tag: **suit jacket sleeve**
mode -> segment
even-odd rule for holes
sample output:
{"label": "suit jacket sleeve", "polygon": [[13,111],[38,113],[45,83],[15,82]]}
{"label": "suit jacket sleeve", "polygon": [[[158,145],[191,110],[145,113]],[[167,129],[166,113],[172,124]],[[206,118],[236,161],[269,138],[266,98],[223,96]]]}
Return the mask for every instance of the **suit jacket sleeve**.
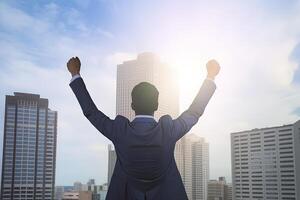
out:
{"label": "suit jacket sleeve", "polygon": [[213,94],[216,89],[216,85],[215,84],[212,80],[208,80],[206,79],[203,83],[197,95],[188,109],[181,114],[177,119],[173,120],[172,137],[176,141],[178,140],[188,132],[198,121],[201,115],[203,114],[206,107]]}
{"label": "suit jacket sleeve", "polygon": [[101,132],[104,136],[113,141],[115,136],[114,137],[113,128],[114,120],[112,120],[99,110],[97,108],[90,96],[87,90],[83,80],[82,78],[78,78],[76,79],[70,83],[70,86],[74,93],[78,101],[85,116],[93,125],[95,127]]}

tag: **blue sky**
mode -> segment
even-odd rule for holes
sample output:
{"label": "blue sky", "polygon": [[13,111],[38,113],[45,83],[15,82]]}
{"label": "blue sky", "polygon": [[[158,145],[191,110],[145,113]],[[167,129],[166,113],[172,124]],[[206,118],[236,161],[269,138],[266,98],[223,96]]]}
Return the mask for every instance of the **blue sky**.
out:
{"label": "blue sky", "polygon": [[[68,85],[70,77],[65,65],[68,58],[75,55],[82,59],[82,75],[99,108],[113,118],[115,114],[116,65],[128,59],[135,58],[138,53],[149,51],[157,53],[162,59],[180,72],[181,97],[181,111],[188,106],[205,76],[205,64],[208,59],[215,58],[221,63],[222,71],[217,80],[218,89],[199,124],[191,131],[206,138],[210,145],[210,179],[225,175],[229,180],[231,175],[230,162],[230,132],[248,129],[292,123],[300,118],[300,97],[299,92],[300,74],[299,70],[300,20],[300,1],[261,1],[257,0],[239,1],[117,1],[110,0],[62,1],[10,1],[0,1],[0,85],[0,102],[1,124],[3,124],[5,95],[18,91],[36,93],[50,100],[50,107],[59,112],[56,185],[69,185],[76,181],[86,182],[90,178],[95,178],[98,183],[105,183],[107,174],[107,145],[109,141],[96,131],[83,116]],[[3,133],[1,130],[0,139],[2,148]]]}

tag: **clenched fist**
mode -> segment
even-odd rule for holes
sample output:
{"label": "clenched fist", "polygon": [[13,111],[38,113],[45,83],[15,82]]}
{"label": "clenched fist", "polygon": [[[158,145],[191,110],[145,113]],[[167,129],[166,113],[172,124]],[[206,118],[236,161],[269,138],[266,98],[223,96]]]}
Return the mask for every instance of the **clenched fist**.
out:
{"label": "clenched fist", "polygon": [[217,74],[218,74],[220,70],[220,66],[218,62],[215,60],[209,60],[206,65],[207,71],[207,78],[214,79]]}
{"label": "clenched fist", "polygon": [[67,63],[67,67],[72,76],[77,75],[75,74],[80,74],[80,71],[81,63],[78,57],[72,57]]}

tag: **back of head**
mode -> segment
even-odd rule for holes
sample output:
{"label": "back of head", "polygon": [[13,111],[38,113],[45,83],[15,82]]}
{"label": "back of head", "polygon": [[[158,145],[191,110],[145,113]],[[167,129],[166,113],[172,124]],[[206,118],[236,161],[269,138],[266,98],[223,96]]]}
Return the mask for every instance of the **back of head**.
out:
{"label": "back of head", "polygon": [[132,99],[132,103],[131,105],[133,110],[135,111],[136,115],[153,115],[155,110],[157,110],[158,106],[158,99],[159,93],[156,87],[153,85],[147,82],[141,82],[134,87],[131,93]]}

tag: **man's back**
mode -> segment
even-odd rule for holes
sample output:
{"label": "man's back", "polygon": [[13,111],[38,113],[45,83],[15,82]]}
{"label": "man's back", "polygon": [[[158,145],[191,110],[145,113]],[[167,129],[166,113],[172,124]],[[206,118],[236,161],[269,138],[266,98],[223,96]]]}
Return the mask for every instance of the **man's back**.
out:
{"label": "man's back", "polygon": [[[117,156],[117,161],[107,197],[109,199],[126,199],[125,196],[129,199],[165,199],[169,198],[174,199],[187,199],[181,179],[174,160],[174,149],[176,141],[172,140],[170,132],[171,131],[170,122],[171,118],[168,116],[163,116],[157,123],[154,119],[148,118],[137,118],[130,122],[125,118],[121,116],[116,116],[115,123],[120,125],[120,129],[116,129],[118,138],[114,143]],[[120,188],[124,191],[124,193],[120,193]],[[173,181],[165,181],[169,179]],[[125,190],[124,186],[128,186]],[[176,188],[176,192],[172,191]],[[166,198],[162,198],[165,194]]]}

